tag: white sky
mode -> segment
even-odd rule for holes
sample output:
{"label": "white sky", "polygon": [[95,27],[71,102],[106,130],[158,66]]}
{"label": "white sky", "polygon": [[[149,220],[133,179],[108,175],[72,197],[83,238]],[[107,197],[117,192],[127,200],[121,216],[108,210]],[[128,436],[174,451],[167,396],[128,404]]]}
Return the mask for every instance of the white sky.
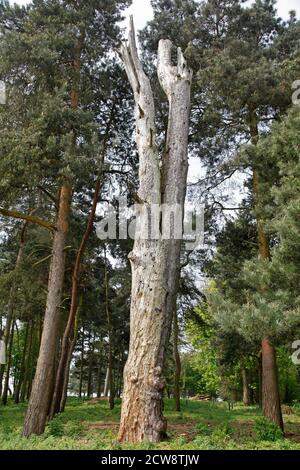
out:
{"label": "white sky", "polygon": [[[129,8],[128,14],[133,14],[136,26],[137,29],[141,29],[145,26],[146,22],[152,18],[152,10],[150,0],[133,0],[133,5]],[[298,18],[300,18],[300,0],[277,0],[278,10],[279,15],[283,18],[287,20],[289,11],[296,10]],[[11,0],[11,3],[24,4],[30,3],[28,0]],[[249,0],[250,5],[253,1]]]}

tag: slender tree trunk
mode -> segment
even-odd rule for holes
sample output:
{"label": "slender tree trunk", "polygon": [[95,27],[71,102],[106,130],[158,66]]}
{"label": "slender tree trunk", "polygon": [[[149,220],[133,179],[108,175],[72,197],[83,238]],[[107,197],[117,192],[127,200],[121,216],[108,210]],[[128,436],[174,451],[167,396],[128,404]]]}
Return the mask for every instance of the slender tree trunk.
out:
{"label": "slender tree trunk", "polygon": [[72,189],[70,185],[66,184],[62,188],[60,192],[59,208],[57,220],[57,227],[54,235],[52,255],[48,286],[48,291],[42,337],[36,371],[24,425],[23,435],[27,437],[33,434],[39,435],[43,433],[45,428],[53,387],[55,359],[57,340],[60,324],[60,306],[62,295],[65,267],[65,255],[64,250],[69,227],[69,217],[70,213]]}
{"label": "slender tree trunk", "polygon": [[251,404],[251,396],[249,382],[249,378],[247,369],[245,367],[244,360],[243,356],[240,360],[240,364],[242,380],[243,388],[243,404],[246,406],[250,406]]}
{"label": "slender tree trunk", "polygon": [[32,322],[29,327],[29,342],[26,354],[25,368],[24,375],[24,380],[22,384],[21,383],[20,402],[24,402],[26,398],[26,391],[28,386],[30,374],[30,360],[32,352],[33,335],[34,327],[34,322]]}
{"label": "slender tree trunk", "polygon": [[25,378],[25,371],[26,355],[28,343],[29,331],[29,322],[27,322],[26,325],[24,343],[24,347],[23,349],[21,362],[19,379],[16,385],[15,394],[15,402],[17,405],[20,401],[20,394],[21,388]]}
{"label": "slender tree trunk", "polygon": [[175,364],[174,381],[174,391],[175,409],[176,413],[181,411],[180,396],[180,389],[181,367],[181,361],[178,346],[179,333],[178,320],[178,315],[176,309],[174,310],[173,331],[173,352]]}
{"label": "slender tree trunk", "polygon": [[173,238],[156,233],[154,237],[147,231],[149,218],[149,208],[159,207],[163,204],[170,210],[181,209],[181,228],[186,190],[187,168],[187,146],[189,125],[191,74],[179,49],[178,52],[178,65],[173,67],[171,59],[172,42],[163,40],[159,42],[158,65],[158,73],[160,82],[169,100],[169,125],[161,177],[158,150],[156,144],[155,115],[154,101],[150,83],[143,70],[138,57],[132,18],[128,45],[123,45],[122,54],[127,74],[134,92],[137,128],[136,137],[140,161],[139,170],[139,187],[137,215],[138,226],[141,236],[137,232],[133,251],[130,255],[132,271],[132,294],[129,356],[124,371],[124,389],[119,437],[120,441],[140,442],[144,440],[158,442],[166,435],[167,424],[163,414],[163,393],[165,386],[163,372],[167,346],[169,342],[173,313],[176,306],[176,297],[180,271],[180,262],[181,240],[175,236],[175,224],[170,224],[170,218],[161,218],[161,232],[165,234],[168,229],[173,229]]}
{"label": "slender tree trunk", "polygon": [[98,368],[98,372],[97,389],[97,398],[101,398],[101,394],[102,382],[102,364],[100,363]]}
{"label": "slender tree trunk", "polygon": [[[277,376],[278,374],[276,360],[276,351],[267,337],[262,340],[262,403],[264,416],[271,421],[277,423],[283,430],[283,421],[281,407],[278,381]],[[270,255],[269,240],[265,232],[263,222],[257,217],[258,242],[259,244],[259,253],[262,258],[266,260],[270,260]],[[249,117],[251,140],[253,145],[257,145],[259,138],[257,114],[255,110],[251,109],[249,111]],[[256,206],[260,196],[260,176],[255,167],[253,170],[253,190],[255,205]],[[269,393],[268,400],[266,393]]]}
{"label": "slender tree trunk", "polygon": [[[8,302],[7,317],[6,321],[5,334],[5,344],[7,348],[10,341],[10,336],[12,329],[12,324],[14,320],[14,311],[16,299],[16,295],[17,291],[15,280],[13,281],[10,291]],[[21,230],[20,243],[14,271],[17,272],[21,265],[23,258],[24,249],[26,241],[26,234],[29,222],[26,220]],[[5,366],[0,368],[0,396],[2,396],[2,387],[3,377],[5,369]],[[29,218],[36,210],[36,209],[30,212]]]}
{"label": "slender tree trunk", "polygon": [[14,335],[14,319],[11,324],[11,329],[9,337],[8,354],[6,372],[3,391],[2,397],[2,401],[3,405],[7,405],[8,394],[9,388],[10,371],[12,360],[12,354]]}
{"label": "slender tree trunk", "polygon": [[109,395],[109,405],[111,410],[114,409],[115,403],[114,404],[115,394],[114,368],[114,364],[113,351],[114,350],[113,343],[113,328],[112,321],[111,312],[109,304],[109,284],[107,267],[106,262],[106,251],[105,254],[105,305],[107,321],[108,331],[108,368],[109,374],[108,372]]}
{"label": "slender tree trunk", "polygon": [[50,418],[53,418],[54,415],[59,412],[62,396],[63,386],[65,375],[65,370],[67,366],[69,356],[72,343],[72,333],[74,333],[74,326],[78,307],[79,291],[81,268],[82,261],[87,244],[93,229],[93,225],[95,217],[101,186],[101,181],[99,178],[96,183],[91,211],[89,215],[87,226],[77,253],[77,255],[72,277],[72,284],[71,305],[67,324],[63,335],[60,358],[56,378],[54,391],[50,413]]}
{"label": "slender tree trunk", "polygon": [[106,398],[108,398],[109,390],[109,381],[110,373],[109,366],[106,371],[106,375],[105,379],[104,390],[103,396]]}
{"label": "slender tree trunk", "polygon": [[73,353],[74,350],[76,345],[78,334],[78,320],[80,309],[82,302],[82,295],[81,297],[77,311],[74,328],[73,339],[69,350],[67,364],[65,369],[63,386],[62,390],[62,394],[60,403],[60,407],[59,411],[64,413],[67,397],[69,380],[71,364]]}
{"label": "slender tree trunk", "polygon": [[79,387],[79,393],[78,391],[79,398],[82,398],[83,380],[84,356],[84,327],[82,333],[81,352],[80,370]]}
{"label": "slender tree trunk", "polygon": [[89,359],[88,372],[87,391],[87,396],[89,399],[92,395],[93,391],[93,375],[94,355],[94,337],[92,338],[90,333],[89,350]]}

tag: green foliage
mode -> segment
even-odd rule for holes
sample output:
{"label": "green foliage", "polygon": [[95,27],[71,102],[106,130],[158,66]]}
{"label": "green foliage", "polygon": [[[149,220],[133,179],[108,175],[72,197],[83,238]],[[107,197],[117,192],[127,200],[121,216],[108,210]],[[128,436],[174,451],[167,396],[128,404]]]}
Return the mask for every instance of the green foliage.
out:
{"label": "green foliage", "polygon": [[258,420],[257,418],[255,425],[255,429],[256,435],[258,440],[263,441],[270,441],[274,442],[283,438],[283,433],[282,431],[275,423],[271,422],[265,418],[259,418]]}
{"label": "green foliage", "polygon": [[64,428],[63,423],[61,417],[57,416],[50,421],[48,425],[48,434],[54,437],[60,437],[64,435]]}

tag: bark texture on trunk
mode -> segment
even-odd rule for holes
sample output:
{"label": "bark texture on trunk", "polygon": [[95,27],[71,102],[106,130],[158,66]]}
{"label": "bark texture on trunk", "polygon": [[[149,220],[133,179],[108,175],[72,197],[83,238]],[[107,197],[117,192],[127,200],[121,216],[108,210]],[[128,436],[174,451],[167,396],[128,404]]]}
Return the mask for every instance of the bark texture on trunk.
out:
{"label": "bark texture on trunk", "polygon": [[[160,41],[158,55],[158,76],[169,102],[169,122],[165,153],[162,163],[162,175],[160,171],[160,163],[156,140],[154,99],[149,80],[144,72],[137,53],[133,20],[131,19],[128,45],[122,46],[122,55],[128,77],[134,93],[137,131],[136,136],[140,162],[139,171],[139,190],[138,197],[140,204],[137,208],[137,224],[140,230],[144,230],[143,236],[136,238],[133,251],[130,255],[132,271],[132,293],[129,354],[124,373],[124,388],[119,440],[123,441],[140,442],[144,440],[158,442],[165,436],[167,428],[166,420],[163,416],[163,392],[165,385],[163,370],[166,350],[169,340],[173,313],[175,308],[177,287],[180,268],[181,240],[163,239],[162,235],[154,238],[144,231],[148,225],[150,205],[159,206],[163,203],[172,206],[177,203],[183,211],[186,191],[187,167],[187,149],[190,107],[190,91],[192,75],[179,49],[177,66],[172,66],[171,55],[171,42],[167,40]],[[161,223],[162,233],[166,224],[169,229],[170,222],[162,218]]]}
{"label": "bark texture on trunk", "polygon": [[284,429],[281,406],[280,401],[277,369],[275,349],[270,343],[269,339],[265,338],[262,342],[262,370],[263,376],[262,391],[263,413],[266,418],[275,423],[283,430]]}
{"label": "bark texture on trunk", "polygon": [[178,315],[176,310],[174,310],[173,331],[173,352],[175,365],[174,380],[174,391],[175,409],[176,413],[181,411],[180,396],[180,389],[181,367],[181,361],[178,347],[179,333],[178,319]]}
{"label": "bark texture on trunk", "polygon": [[243,404],[246,406],[250,406],[251,404],[251,395],[249,381],[249,375],[244,363],[244,359],[242,358],[241,357],[240,363],[242,380],[243,388]]}
{"label": "bark texture on trunk", "polygon": [[71,308],[70,306],[68,321],[63,336],[58,367],[56,375],[54,392],[50,412],[50,418],[60,411],[60,406],[63,395],[63,391],[65,378],[65,373],[68,368],[68,360],[72,350],[73,339],[75,332],[74,328],[79,300],[79,289],[81,270],[82,261],[91,233],[92,233],[101,185],[101,181],[99,178],[96,183],[91,210],[89,216],[85,232],[83,236],[77,253],[75,265],[73,272],[72,279]]}
{"label": "bark texture on trunk", "polygon": [[48,291],[42,336],[36,371],[24,424],[23,435],[27,437],[34,433],[38,435],[42,434],[45,428],[53,387],[56,348],[60,324],[60,307],[64,277],[65,267],[65,255],[64,250],[68,232],[72,190],[70,186],[65,184],[60,191],[59,208],[57,219],[57,227],[54,235],[53,246],[49,277],[48,286]]}

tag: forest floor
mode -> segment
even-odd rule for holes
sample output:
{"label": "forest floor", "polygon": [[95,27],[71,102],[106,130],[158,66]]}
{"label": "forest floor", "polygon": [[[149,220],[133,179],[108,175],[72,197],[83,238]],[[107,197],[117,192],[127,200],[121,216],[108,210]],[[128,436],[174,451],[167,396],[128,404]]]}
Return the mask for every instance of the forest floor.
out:
{"label": "forest floor", "polygon": [[26,409],[26,405],[15,405],[11,403],[7,406],[0,406],[0,450],[32,450],[116,450],[137,449],[150,450],[155,449],[168,450],[218,450],[225,449],[256,450],[261,449],[284,450],[295,449],[300,450],[300,407],[294,405],[292,414],[284,415],[286,438],[278,438],[273,441],[265,441],[257,437],[255,424],[260,415],[259,410],[255,407],[246,408],[238,404],[230,412],[226,403],[195,402],[182,400],[182,413],[173,412],[173,400],[165,400],[165,414],[168,419],[168,431],[169,439],[156,446],[149,443],[134,446],[126,444],[120,445],[117,441],[117,435],[120,412],[120,400],[114,410],[110,412],[106,400],[96,404],[90,404],[86,401],[74,399],[69,399],[65,413],[54,419],[47,427],[45,434],[39,437],[34,436],[29,439],[21,437],[22,425]]}

